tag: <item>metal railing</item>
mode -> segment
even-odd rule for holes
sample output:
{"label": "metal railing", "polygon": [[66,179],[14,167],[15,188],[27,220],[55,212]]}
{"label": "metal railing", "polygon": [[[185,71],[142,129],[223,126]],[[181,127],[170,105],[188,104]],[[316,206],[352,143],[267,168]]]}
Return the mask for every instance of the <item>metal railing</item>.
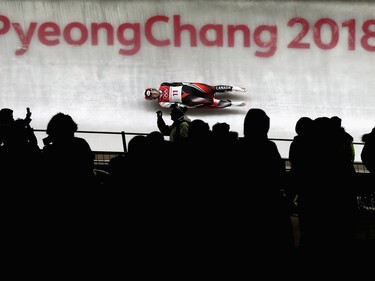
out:
{"label": "metal railing", "polygon": [[[120,154],[127,152],[128,143],[132,137],[139,135],[146,135],[149,133],[143,133],[120,131],[116,132],[104,131],[78,131],[75,133],[80,134],[100,135],[117,136],[121,141],[121,150],[114,150],[116,151],[108,150],[94,150],[95,156],[95,165],[104,167],[109,164],[110,159]],[[274,141],[278,147],[288,151],[290,144],[294,139],[270,138],[270,140]],[[357,173],[369,173],[369,172],[360,160],[353,163],[355,169]],[[358,142],[353,142],[356,152],[358,156],[363,147],[364,143]],[[282,157],[285,161],[285,167],[288,172],[290,168],[290,163],[287,157]],[[39,133],[45,133],[46,130],[42,129],[34,129],[34,132]],[[39,136],[40,140],[44,136]]]}

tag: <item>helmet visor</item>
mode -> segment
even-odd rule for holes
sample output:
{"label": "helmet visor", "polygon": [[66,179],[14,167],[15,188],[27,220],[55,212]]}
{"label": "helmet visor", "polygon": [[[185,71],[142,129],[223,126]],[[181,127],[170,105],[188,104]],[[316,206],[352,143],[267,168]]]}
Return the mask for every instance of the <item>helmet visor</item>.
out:
{"label": "helmet visor", "polygon": [[144,93],[145,95],[145,99],[149,100],[154,99],[158,99],[160,95],[160,93],[158,89],[152,88],[147,88]]}
{"label": "helmet visor", "polygon": [[144,93],[146,101],[147,100],[151,100],[152,98],[152,89],[148,88],[150,89],[146,89]]}

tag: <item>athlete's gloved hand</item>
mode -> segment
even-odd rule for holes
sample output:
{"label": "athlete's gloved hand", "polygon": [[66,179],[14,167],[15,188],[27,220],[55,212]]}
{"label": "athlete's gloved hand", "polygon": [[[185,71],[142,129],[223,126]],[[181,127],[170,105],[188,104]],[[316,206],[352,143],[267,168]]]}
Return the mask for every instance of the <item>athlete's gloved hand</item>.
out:
{"label": "athlete's gloved hand", "polygon": [[157,114],[157,118],[161,118],[163,114],[162,115],[162,111],[159,110],[155,113]]}

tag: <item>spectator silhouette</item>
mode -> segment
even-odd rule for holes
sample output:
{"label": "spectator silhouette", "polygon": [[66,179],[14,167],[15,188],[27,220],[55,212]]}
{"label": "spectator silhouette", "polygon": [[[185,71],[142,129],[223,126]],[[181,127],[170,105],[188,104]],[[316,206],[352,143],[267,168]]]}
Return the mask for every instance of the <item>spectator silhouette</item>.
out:
{"label": "spectator silhouette", "polygon": [[11,128],[11,127],[14,123],[13,110],[8,108],[4,108],[0,110],[0,146],[3,146],[5,141],[6,141],[7,135],[9,135]]}
{"label": "spectator silhouette", "polygon": [[325,117],[317,117],[313,123],[313,132],[311,136],[311,153],[307,155],[310,159],[309,170],[304,173],[306,180],[299,187],[299,215],[301,239],[301,249],[306,262],[310,263],[313,256],[319,255],[321,263],[328,262],[333,258],[348,258],[354,247],[356,200],[354,189],[354,181],[355,171],[347,150],[343,147],[342,134],[342,130],[331,118]]}
{"label": "spectator silhouette", "polygon": [[147,142],[145,150],[146,150],[147,160],[151,165],[160,166],[168,165],[172,156],[174,152],[174,147],[173,143],[165,139],[163,135],[160,131],[153,131],[146,135],[146,142]]}
{"label": "spectator silhouette", "polygon": [[361,153],[361,158],[362,162],[366,168],[370,173],[357,174],[357,178],[359,179],[362,184],[362,186],[367,195],[362,198],[363,201],[366,198],[372,198],[371,193],[372,195],[374,191],[375,173],[375,126],[371,131],[371,132],[363,134],[361,138],[364,144]]}
{"label": "spectator silhouette", "polygon": [[0,175],[2,191],[2,208],[4,212],[2,223],[3,233],[3,239],[7,240],[12,249],[12,252],[26,254],[24,253],[38,251],[40,254],[43,242],[41,238],[45,233],[44,229],[45,221],[42,219],[47,210],[43,206],[43,192],[40,192],[40,171],[41,151],[39,147],[33,130],[30,125],[31,120],[30,116],[31,112],[27,111],[26,118],[13,120],[13,110],[8,108],[4,108],[0,110]]}
{"label": "spectator silhouette", "polygon": [[147,160],[148,155],[147,154],[147,140],[146,136],[142,135],[136,135],[129,141],[128,146],[128,150],[125,156],[125,163],[126,167],[124,172],[127,174],[126,179],[132,182],[138,179],[141,183],[146,181],[147,177],[138,178],[138,174],[137,172],[144,168],[145,164],[148,163]]}
{"label": "spectator silhouette", "polygon": [[249,247],[245,251],[260,263],[276,265],[282,263],[288,266],[294,254],[293,235],[289,211],[289,207],[283,192],[285,175],[285,165],[281,156],[275,143],[268,138],[268,133],[270,126],[270,119],[263,109],[255,108],[251,108],[247,113],[244,120],[244,125],[243,129],[244,137],[239,139],[236,165],[235,164],[236,175],[243,178],[245,183],[237,187],[235,200],[237,201],[233,207],[237,209],[237,216],[240,220],[236,223],[239,236],[243,239],[243,243]]}
{"label": "spectator silhouette", "polygon": [[172,150],[172,143],[164,140],[164,136],[158,130],[146,135],[137,135],[130,139],[127,152],[119,155],[111,159],[109,165],[109,175],[111,186],[126,187],[129,182],[136,181],[142,184],[152,180],[148,177],[138,177],[139,171],[144,169],[146,165],[152,166],[153,164],[156,167],[161,165],[168,160],[168,156]]}
{"label": "spectator silhouette", "polygon": [[[187,140],[188,142],[188,151],[189,151],[188,155],[192,157],[196,155],[205,155],[207,151],[207,147],[211,147],[211,132],[209,124],[204,121],[200,119],[196,119],[190,122],[189,128],[189,132]],[[203,157],[202,161],[208,160],[208,157]]]}
{"label": "spectator silhouette", "polygon": [[108,171],[109,175],[108,178],[108,183],[109,187],[112,187],[124,185],[124,177],[126,177],[126,153],[121,153],[110,159],[109,164]]}
{"label": "spectator silhouette", "polygon": [[355,156],[355,151],[353,142],[353,138],[346,130],[342,125],[342,120],[341,118],[337,116],[330,117],[335,128],[335,131],[337,131],[337,135],[339,139],[338,141],[340,142],[342,151],[343,151],[344,157],[346,156],[347,160],[348,160],[352,163],[354,162]]}
{"label": "spectator silhouette", "polygon": [[[126,236],[131,242],[127,248],[128,254],[140,260],[160,252],[168,252],[182,242],[181,236],[186,229],[179,231],[177,225],[183,221],[178,208],[181,198],[180,193],[183,187],[174,183],[174,173],[178,173],[178,167],[171,165],[176,157],[171,153],[173,144],[168,141],[164,141],[164,136],[159,132],[154,131],[146,135],[138,135],[131,138],[128,144],[128,151],[121,156],[111,159],[110,166],[110,176],[113,187],[119,187],[111,191],[114,195],[110,201],[107,209],[112,211],[110,220],[114,223],[106,229],[115,229],[114,225],[123,220],[126,226]],[[168,176],[168,183],[155,185],[155,176],[149,176],[150,170],[157,177]],[[123,240],[118,234],[114,232],[113,237]],[[139,177],[141,171],[148,173]],[[118,233],[125,233],[121,229]]]}
{"label": "spectator silhouette", "polygon": [[[374,198],[375,176],[375,127],[373,127],[371,131],[362,135],[362,140],[364,144],[361,153],[361,159],[366,168],[370,173],[358,173],[356,178],[360,179],[361,189],[360,203],[361,207],[365,206],[367,208],[362,208],[362,214],[366,219],[366,223],[372,227],[372,234],[370,233],[370,243],[366,244],[362,251],[366,257],[372,255],[375,249],[375,234],[373,231],[375,224],[375,218],[374,209],[375,202]],[[368,208],[372,206],[372,210]],[[364,231],[368,232],[368,228]]]}
{"label": "spectator silhouette", "polygon": [[305,185],[306,179],[310,170],[311,159],[312,155],[310,155],[311,151],[312,141],[311,139],[313,131],[313,119],[304,116],[298,119],[296,123],[295,128],[296,135],[290,145],[289,152],[289,159],[291,167],[290,169],[289,176],[290,181],[289,182],[290,186],[288,188],[289,192],[288,193],[293,201],[295,202],[298,208],[298,196],[299,190],[301,186]]}
{"label": "spectator silhouette", "polygon": [[296,135],[291,143],[289,151],[289,159],[291,163],[291,172],[297,173],[299,169],[300,170],[306,170],[306,166],[305,162],[311,157],[308,153],[311,149],[310,144],[311,146],[311,141],[313,126],[313,120],[309,117],[300,117],[296,123],[295,129]]}
{"label": "spectator silhouette", "polygon": [[94,167],[94,154],[86,139],[75,136],[79,126],[70,115],[59,112],[49,119],[46,130],[47,137],[43,139],[44,145],[42,151],[42,166],[44,194],[43,208],[44,212],[43,238],[40,244],[42,250],[48,252],[48,250],[65,255],[72,253],[86,258],[102,253],[106,246],[102,241],[108,242],[110,232],[112,240],[114,231],[108,227],[114,221],[107,222],[110,214],[107,209],[108,198],[95,178]]}
{"label": "spectator silhouette", "polygon": [[2,128],[3,130],[4,127],[9,125],[13,123],[14,122],[13,111],[12,109],[8,108],[2,108],[0,111],[0,128]]}
{"label": "spectator silhouette", "polygon": [[[218,242],[216,238],[221,237],[218,234],[217,221],[219,217],[219,207],[215,204],[217,191],[218,188],[212,179],[210,167],[213,167],[212,157],[206,152],[213,147],[211,139],[211,132],[209,124],[201,119],[196,119],[191,121],[189,128],[189,135],[183,147],[179,151],[186,154],[185,158],[187,162],[194,163],[199,157],[199,168],[192,172],[195,178],[191,178],[188,174],[186,178],[195,184],[185,190],[183,198],[182,196],[179,204],[184,205],[185,210],[189,210],[189,215],[185,223],[187,224],[192,238],[194,232],[199,231],[202,236],[195,237],[195,242],[191,243],[199,247],[215,250],[216,246]],[[211,241],[206,241],[203,246],[200,237],[212,237]],[[175,180],[180,181],[182,175],[176,175]]]}
{"label": "spectator silhouette", "polygon": [[171,125],[167,125],[164,120],[162,116],[162,111],[157,111],[157,125],[160,132],[165,136],[169,136],[169,140],[174,144],[178,144],[185,141],[188,137],[189,125],[191,121],[186,115],[187,108],[177,107],[179,106],[173,106],[170,115],[173,122]]}
{"label": "spectator silhouette", "polygon": [[364,144],[361,154],[361,159],[363,163],[367,169],[370,173],[375,174],[375,126],[371,131],[371,132],[363,134],[362,136],[362,140]]}
{"label": "spectator silhouette", "polygon": [[39,179],[38,175],[40,170],[41,152],[37,142],[37,139],[30,125],[31,119],[31,112],[28,110],[25,118],[14,120],[12,110],[8,108],[4,108],[0,110],[0,163],[0,169],[4,183],[10,186],[30,186],[36,184]]}
{"label": "spectator silhouette", "polygon": [[[230,167],[232,166],[227,163],[235,163],[236,159],[236,149],[239,137],[238,132],[230,130],[230,124],[223,122],[221,123],[217,122],[212,126],[211,139],[210,137],[211,149],[212,153],[207,156],[211,160],[212,164],[218,167],[225,167],[229,174],[230,173],[237,174],[237,171],[236,171]],[[214,176],[214,180],[221,181],[222,179],[221,175]]]}
{"label": "spectator silhouette", "polygon": [[51,118],[47,126],[46,134],[49,136],[43,140],[45,144],[42,151],[43,170],[45,177],[45,183],[52,188],[55,187],[63,187],[67,188],[76,187],[91,187],[95,186],[94,164],[94,155],[89,145],[85,139],[75,136],[78,126],[74,121],[70,115],[59,112]]}
{"label": "spectator silhouette", "polygon": [[220,150],[226,148],[224,149],[229,150],[229,153],[225,155],[218,154],[218,157],[223,157],[230,156],[233,152],[234,147],[237,143],[239,136],[238,137],[238,132],[232,131],[230,130],[230,126],[228,123],[224,122],[221,123],[217,122],[212,127],[212,141],[215,147],[215,148]]}

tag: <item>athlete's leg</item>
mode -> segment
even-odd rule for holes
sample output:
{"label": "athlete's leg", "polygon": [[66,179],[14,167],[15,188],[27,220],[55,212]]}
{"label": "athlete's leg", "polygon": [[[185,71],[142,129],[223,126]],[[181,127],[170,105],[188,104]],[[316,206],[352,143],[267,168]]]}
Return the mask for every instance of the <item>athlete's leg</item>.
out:
{"label": "athlete's leg", "polygon": [[214,99],[211,96],[207,95],[199,96],[195,96],[192,94],[187,94],[183,96],[182,101],[183,104],[189,107],[192,107],[204,105],[210,105],[212,104]]}
{"label": "athlete's leg", "polygon": [[185,92],[198,96],[202,96],[206,95],[213,96],[216,91],[215,86],[207,85],[209,84],[199,83],[196,82],[194,83],[185,84],[182,89],[183,92]]}
{"label": "athlete's leg", "polygon": [[222,108],[228,107],[232,105],[232,102],[229,100],[225,100],[213,99],[213,102],[211,106],[213,107]]}
{"label": "athlete's leg", "polygon": [[233,102],[229,100],[223,100],[225,99],[220,100],[218,99],[214,99],[212,105],[211,105],[212,107],[223,108],[231,106],[243,106],[247,104],[244,102]]}
{"label": "athlete's leg", "polygon": [[[237,86],[225,85],[210,85],[202,83],[190,83],[186,85],[190,87],[195,90],[192,91],[198,91],[205,94],[213,94],[216,92],[228,92],[233,91],[246,92],[246,88]],[[183,91],[186,88],[188,87],[183,87]]]}

